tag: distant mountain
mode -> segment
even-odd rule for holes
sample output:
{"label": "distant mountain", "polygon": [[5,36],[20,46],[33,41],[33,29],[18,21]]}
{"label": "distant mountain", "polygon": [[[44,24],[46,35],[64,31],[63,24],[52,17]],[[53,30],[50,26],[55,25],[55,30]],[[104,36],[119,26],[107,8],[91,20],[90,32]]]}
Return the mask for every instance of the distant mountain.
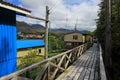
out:
{"label": "distant mountain", "polygon": [[45,30],[45,27],[39,24],[32,24],[32,27],[36,27],[34,28]]}
{"label": "distant mountain", "polygon": [[44,32],[45,28],[45,27],[39,24],[34,24],[30,25],[30,24],[23,22],[18,21],[16,22],[17,28],[17,32],[22,32],[33,33],[40,32]]}
{"label": "distant mountain", "polygon": [[[23,22],[18,21],[16,22],[17,26],[17,31],[20,32],[34,33],[39,32],[44,32],[45,31],[45,27],[39,24],[30,24]],[[67,33],[74,32],[74,30],[65,29],[61,28],[57,29],[51,29],[50,31],[53,33]],[[85,30],[82,30],[80,31],[76,31],[84,34],[90,31]]]}
{"label": "distant mountain", "polygon": [[68,33],[73,31],[74,30],[62,29],[64,28],[60,28],[58,29],[51,29],[51,32],[59,32]]}

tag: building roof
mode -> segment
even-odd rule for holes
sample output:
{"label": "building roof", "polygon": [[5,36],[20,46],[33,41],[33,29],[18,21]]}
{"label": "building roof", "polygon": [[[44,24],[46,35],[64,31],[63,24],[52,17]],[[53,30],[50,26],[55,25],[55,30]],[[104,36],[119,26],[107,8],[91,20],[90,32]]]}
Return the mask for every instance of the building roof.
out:
{"label": "building roof", "polygon": [[43,40],[17,40],[17,49],[23,49],[30,48],[41,47],[45,46],[45,44]]}
{"label": "building roof", "polygon": [[84,35],[82,33],[78,32],[71,32],[69,33],[64,34],[66,35],[76,33]]}
{"label": "building roof", "polygon": [[8,9],[14,11],[18,14],[25,15],[30,15],[31,13],[31,11],[26,9],[12,4],[4,1],[2,0],[0,0],[0,7]]}

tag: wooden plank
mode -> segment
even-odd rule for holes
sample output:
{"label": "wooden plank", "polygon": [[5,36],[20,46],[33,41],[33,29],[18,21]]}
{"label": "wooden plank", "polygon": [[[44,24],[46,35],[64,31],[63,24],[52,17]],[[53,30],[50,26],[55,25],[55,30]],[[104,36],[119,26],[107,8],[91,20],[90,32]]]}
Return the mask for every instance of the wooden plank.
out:
{"label": "wooden plank", "polygon": [[[84,61],[84,63],[85,65],[86,61],[89,57],[87,53],[87,51],[85,55],[86,57],[87,58],[84,57],[83,59],[80,59],[78,65],[79,63],[78,67],[76,64],[77,68],[75,66],[75,71],[74,68],[72,72],[71,70],[71,74],[69,74],[72,80],[73,78],[74,80],[74,76],[78,73],[78,71]],[[84,59],[85,59],[86,60],[84,60]]]}
{"label": "wooden plank", "polygon": [[90,62],[87,69],[88,69],[85,77],[84,80],[89,80],[90,74],[91,74],[91,70],[94,59],[95,52],[93,47],[92,49],[91,55],[91,59],[89,60]]}
{"label": "wooden plank", "polygon": [[[89,73],[88,68],[88,66],[90,62],[91,56],[91,52],[87,52],[89,57],[86,62],[83,66],[84,68],[82,73],[79,77],[78,79],[83,80],[86,78],[84,77],[88,77]],[[83,73],[84,73],[84,74],[83,75]]]}
{"label": "wooden plank", "polygon": [[94,74],[95,68],[96,58],[96,54],[94,60],[94,61],[92,65],[91,72],[89,79],[90,80],[94,80],[94,76],[95,72]]}
{"label": "wooden plank", "polygon": [[100,50],[99,55],[100,53],[100,72],[101,80],[107,80],[106,76],[104,62],[103,64],[102,52],[101,46],[99,45]]}
{"label": "wooden plank", "polygon": [[80,68],[74,77],[74,79],[72,80],[78,80],[78,79],[82,72],[84,68],[82,67],[80,67]]}
{"label": "wooden plank", "polygon": [[79,59],[78,63],[77,63],[73,69],[72,69],[70,73],[69,72],[67,77],[66,75],[67,78],[69,75],[72,80],[75,75],[81,64],[81,60],[82,62],[84,58],[86,61],[88,58],[88,56],[86,55],[84,55],[83,58]]}
{"label": "wooden plank", "polygon": [[[51,80],[53,80],[54,79],[56,74],[59,69],[57,68],[54,72],[51,78]],[[59,63],[58,66],[62,66],[61,65],[65,57],[65,56],[66,55],[62,56],[62,58]]]}
{"label": "wooden plank", "polygon": [[65,54],[65,55],[70,62],[71,62],[71,59],[72,53],[70,53],[69,58],[67,54]]}
{"label": "wooden plank", "polygon": [[80,46],[78,50],[77,56],[79,57],[80,55],[80,53],[82,49],[81,47],[83,46]]}
{"label": "wooden plank", "polygon": [[64,78],[66,75],[73,67],[77,62],[76,60],[73,64],[74,65],[72,65],[66,70],[67,71],[63,73],[55,80],[64,80]]}
{"label": "wooden plank", "polygon": [[[71,76],[73,80],[74,80],[75,75],[77,74],[79,69],[83,63],[82,60],[78,63],[80,64],[76,67],[78,68],[75,68],[75,69],[70,76],[70,78]],[[84,58],[87,60],[88,59],[88,56],[86,56],[87,58]],[[85,62],[84,61],[84,63],[85,63]]]}
{"label": "wooden plank", "polygon": [[41,80],[43,76],[45,73],[45,72],[49,65],[49,63],[47,63],[43,69],[42,68],[42,72],[41,70],[40,72],[36,78],[35,80]]}
{"label": "wooden plank", "polygon": [[[96,64],[97,53],[97,49],[95,44],[90,50],[85,53],[85,55],[82,55],[82,58],[78,60],[80,60],[79,62],[77,59],[77,63],[73,66],[68,69],[72,70],[67,73],[62,75],[64,75],[65,76],[60,78],[62,79],[58,78],[57,80],[94,80],[95,71],[94,73],[95,69],[95,64],[96,66],[95,62]],[[76,66],[78,67],[75,67]]]}
{"label": "wooden plank", "polygon": [[69,62],[71,62],[72,53],[71,52],[68,58],[67,63],[65,65],[65,70],[68,66]]}
{"label": "wooden plank", "polygon": [[88,69],[84,68],[81,75],[79,76],[78,80],[84,80],[84,76],[85,76],[87,70]]}
{"label": "wooden plank", "polygon": [[49,62],[49,64],[60,69],[64,71],[65,69],[51,62]]}
{"label": "wooden plank", "polygon": [[79,60],[77,60],[77,62],[72,68],[70,72],[68,73],[67,74],[65,77],[66,80],[69,79],[69,80],[73,78],[74,75],[76,70],[77,70],[79,64]]}
{"label": "wooden plank", "polygon": [[66,70],[70,72],[64,73],[59,77],[55,80],[64,80],[66,76],[66,74],[71,74],[71,70],[73,70],[75,65],[78,64],[79,59],[81,59],[85,56],[87,55],[84,55],[80,56],[80,58],[76,61],[73,63],[73,65],[68,68],[68,69]]}
{"label": "wooden plank", "polygon": [[28,78],[18,76],[12,79],[10,80],[33,80]]}

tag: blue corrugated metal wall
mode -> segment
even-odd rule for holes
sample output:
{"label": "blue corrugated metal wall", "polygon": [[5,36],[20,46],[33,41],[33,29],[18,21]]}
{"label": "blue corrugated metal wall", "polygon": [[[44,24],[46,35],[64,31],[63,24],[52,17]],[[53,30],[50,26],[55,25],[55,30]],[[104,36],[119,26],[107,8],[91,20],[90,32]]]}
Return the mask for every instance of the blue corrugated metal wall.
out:
{"label": "blue corrugated metal wall", "polygon": [[12,11],[6,9],[0,8],[0,76],[3,76],[13,72],[16,71],[16,13]]}

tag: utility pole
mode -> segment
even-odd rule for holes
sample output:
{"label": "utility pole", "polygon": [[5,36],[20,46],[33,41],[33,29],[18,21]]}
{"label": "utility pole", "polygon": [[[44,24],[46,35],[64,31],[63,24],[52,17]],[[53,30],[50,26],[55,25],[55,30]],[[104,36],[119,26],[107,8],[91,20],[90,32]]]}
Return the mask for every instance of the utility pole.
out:
{"label": "utility pole", "polygon": [[106,8],[106,23],[105,36],[105,62],[106,68],[110,74],[111,72],[112,63],[111,60],[111,0],[105,0]]}
{"label": "utility pole", "polygon": [[45,59],[49,58],[48,57],[48,31],[49,19],[49,8],[50,7],[46,6],[46,20],[45,25],[46,29],[45,34]]}
{"label": "utility pole", "polygon": [[76,33],[77,29],[78,18],[76,20],[75,27],[75,31]]}

